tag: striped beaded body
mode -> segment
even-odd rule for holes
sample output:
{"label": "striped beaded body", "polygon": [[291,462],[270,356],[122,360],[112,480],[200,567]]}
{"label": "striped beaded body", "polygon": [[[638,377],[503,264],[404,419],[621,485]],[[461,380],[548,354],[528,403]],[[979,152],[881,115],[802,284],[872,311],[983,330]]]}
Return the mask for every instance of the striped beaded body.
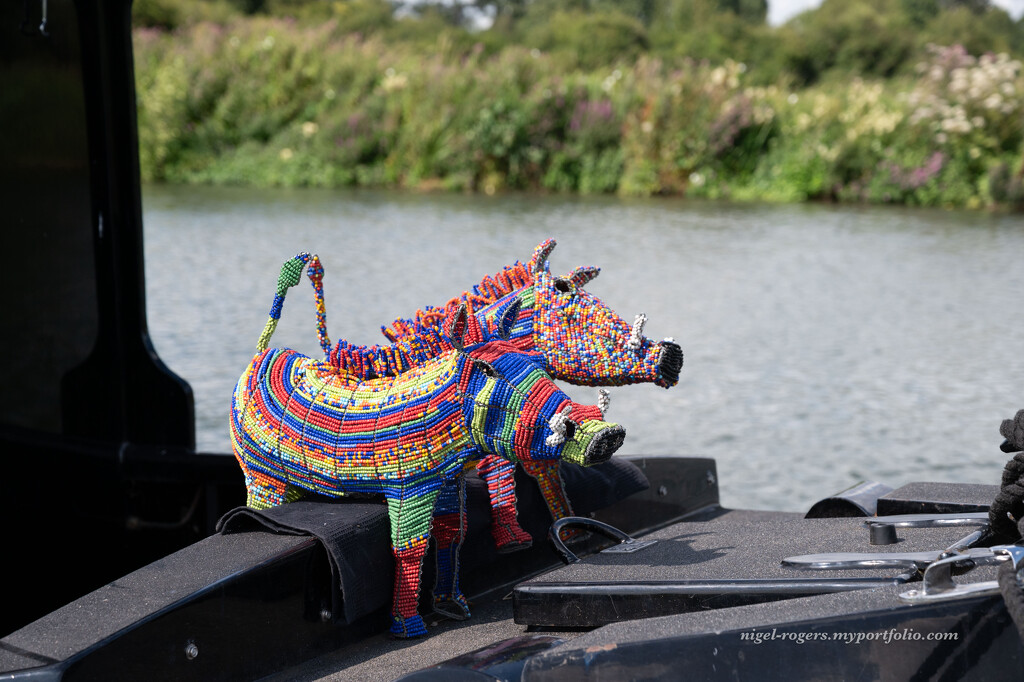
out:
{"label": "striped beaded body", "polygon": [[460,455],[470,444],[462,407],[458,399],[459,358],[455,351],[395,377],[365,381],[290,350],[269,349],[256,356],[236,387],[233,403],[232,436],[236,451],[243,454],[247,469],[284,477],[288,483],[304,490],[327,495],[381,492],[383,482],[406,480],[430,472],[453,470]]}
{"label": "striped beaded body", "polygon": [[570,406],[570,420],[602,420],[598,408],[574,404],[551,380],[536,357],[522,353],[506,341],[493,341],[463,354],[452,351],[397,376],[364,381],[290,349],[267,349],[257,354],[239,380],[233,397],[231,427],[233,446],[247,470],[278,478],[302,490],[327,495],[381,492],[389,484],[405,482],[425,474],[456,472],[464,460],[491,453],[513,462],[559,458],[562,449],[546,443],[552,417]]}

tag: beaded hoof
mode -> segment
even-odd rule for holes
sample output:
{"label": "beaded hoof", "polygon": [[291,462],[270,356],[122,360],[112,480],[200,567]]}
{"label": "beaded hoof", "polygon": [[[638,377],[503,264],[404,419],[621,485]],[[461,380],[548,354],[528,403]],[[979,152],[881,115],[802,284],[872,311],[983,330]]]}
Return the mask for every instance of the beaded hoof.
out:
{"label": "beaded hoof", "polygon": [[492,510],[492,533],[498,552],[504,554],[526,549],[532,545],[532,536],[523,529],[518,523],[516,510],[514,505],[504,505]]}
{"label": "beaded hoof", "polygon": [[502,544],[497,545],[497,552],[500,554],[508,554],[527,549],[532,546],[532,539],[528,534],[525,540],[510,540]]}
{"label": "beaded hoof", "polygon": [[458,595],[441,595],[435,596],[434,600],[433,611],[437,614],[457,620],[466,620],[471,616],[467,600],[460,594]]}
{"label": "beaded hoof", "polygon": [[427,632],[424,622],[421,616],[418,614],[404,619],[404,620],[392,615],[392,623],[389,631],[395,638],[410,638],[424,636]]}

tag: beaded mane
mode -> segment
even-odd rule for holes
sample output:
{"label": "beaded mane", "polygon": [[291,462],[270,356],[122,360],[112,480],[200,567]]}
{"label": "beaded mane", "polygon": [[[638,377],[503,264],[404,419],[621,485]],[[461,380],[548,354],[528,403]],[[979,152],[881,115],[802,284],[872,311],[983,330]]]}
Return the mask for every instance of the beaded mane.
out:
{"label": "beaded mane", "polygon": [[381,327],[383,333],[392,345],[357,345],[341,339],[332,348],[324,327],[322,285],[323,269],[315,255],[310,266],[310,277],[318,293],[318,329],[328,362],[342,369],[363,377],[386,376],[397,374],[451,349],[441,331],[441,324],[448,314],[462,304],[467,305],[470,311],[478,311],[508,295],[534,285],[535,277],[529,266],[518,261],[492,276],[485,276],[480,283],[438,307],[430,306],[417,310],[411,319],[399,318],[392,322],[391,328]]}

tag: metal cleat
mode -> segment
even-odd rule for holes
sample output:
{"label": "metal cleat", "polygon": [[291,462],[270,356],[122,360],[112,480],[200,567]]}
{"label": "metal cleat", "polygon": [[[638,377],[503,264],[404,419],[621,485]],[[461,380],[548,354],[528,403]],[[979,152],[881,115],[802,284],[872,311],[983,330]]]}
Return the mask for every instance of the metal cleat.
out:
{"label": "metal cleat", "polygon": [[900,594],[898,599],[909,604],[917,604],[991,594],[1000,593],[998,581],[989,581],[961,584],[954,583],[952,576],[954,568],[969,569],[979,566],[1000,564],[1012,560],[1018,584],[1024,583],[1024,545],[1001,545],[982,549],[973,549],[968,553],[941,559],[934,562],[925,570],[922,588],[909,590]]}

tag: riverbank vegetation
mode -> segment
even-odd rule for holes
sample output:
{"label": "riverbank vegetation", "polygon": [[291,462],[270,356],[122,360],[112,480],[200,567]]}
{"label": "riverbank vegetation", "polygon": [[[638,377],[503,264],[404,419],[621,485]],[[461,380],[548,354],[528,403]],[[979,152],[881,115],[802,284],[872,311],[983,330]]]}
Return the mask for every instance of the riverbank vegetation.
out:
{"label": "riverbank vegetation", "polygon": [[[142,174],[146,181],[292,186],[375,186],[493,192],[508,190],[690,196],[781,201],[829,200],[965,207],[1024,207],[1022,148],[1024,141],[1024,25],[983,0],[830,0],[778,27],[767,26],[765,0],[481,0],[476,5],[422,4],[402,7],[380,0],[311,1],[307,0],[136,0],[135,50]],[[492,21],[489,29],[478,28],[481,15]]]}

